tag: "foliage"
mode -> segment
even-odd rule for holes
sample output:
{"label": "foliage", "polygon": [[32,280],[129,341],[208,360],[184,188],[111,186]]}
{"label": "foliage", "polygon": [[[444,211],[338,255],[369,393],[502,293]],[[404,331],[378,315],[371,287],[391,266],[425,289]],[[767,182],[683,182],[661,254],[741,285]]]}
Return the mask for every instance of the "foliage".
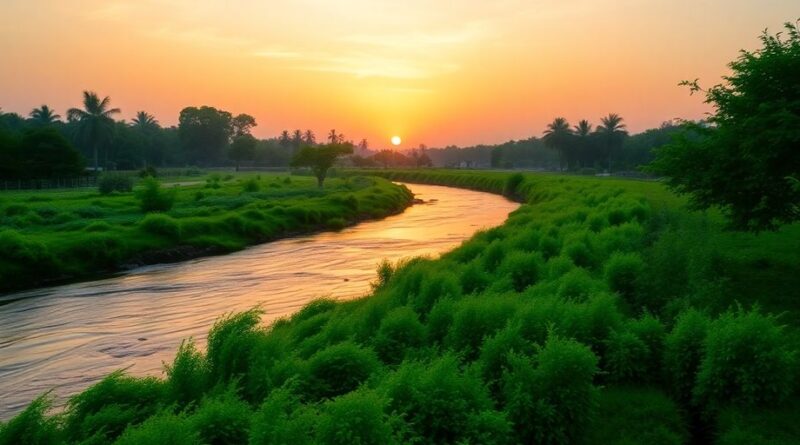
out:
{"label": "foliage", "polygon": [[[800,31],[797,24],[786,23],[786,34],[771,35],[766,32],[761,36],[762,47],[755,51],[742,51],[737,59],[729,64],[732,73],[725,77],[725,82],[705,90],[706,100],[715,110],[708,123],[688,125],[688,132],[658,151],[658,158],[648,167],[651,171],[668,177],[667,184],[678,193],[689,194],[692,207],[702,209],[717,206],[723,209],[733,227],[744,230],[774,229],[780,225],[799,220],[800,191],[788,185],[787,178],[800,175],[800,154],[796,148],[800,139],[800,79],[795,74],[800,68]],[[696,82],[685,82],[694,91],[701,90]]]}
{"label": "foliage", "polygon": [[0,445],[47,445],[63,443],[63,439],[59,423],[57,418],[45,416],[53,401],[48,395],[43,395],[31,402],[26,409],[6,424],[0,423]]}
{"label": "foliage", "polygon": [[352,145],[348,143],[330,143],[330,144],[314,146],[303,146],[293,159],[291,165],[294,167],[309,167],[314,175],[317,179],[319,188],[321,188],[330,168],[331,168],[338,157],[352,153],[353,149]]}
{"label": "foliage", "polygon": [[128,175],[120,173],[103,173],[98,180],[98,191],[104,195],[108,195],[114,192],[118,192],[122,193],[129,192],[133,189],[133,178]]}
{"label": "foliage", "polygon": [[141,211],[145,213],[152,212],[164,212],[170,210],[174,203],[176,195],[174,191],[162,189],[159,181],[154,178],[145,178],[141,183],[141,187],[137,192],[137,196],[140,201],[140,205]]}

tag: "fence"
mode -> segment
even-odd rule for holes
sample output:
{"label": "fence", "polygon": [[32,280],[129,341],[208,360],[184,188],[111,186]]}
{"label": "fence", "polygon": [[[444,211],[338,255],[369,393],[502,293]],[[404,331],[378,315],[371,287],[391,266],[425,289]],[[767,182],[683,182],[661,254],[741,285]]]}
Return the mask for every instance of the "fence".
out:
{"label": "fence", "polygon": [[41,179],[15,180],[0,180],[0,191],[21,190],[32,190],[55,189],[70,188],[93,187],[97,187],[97,176],[83,176],[85,177],[63,178]]}

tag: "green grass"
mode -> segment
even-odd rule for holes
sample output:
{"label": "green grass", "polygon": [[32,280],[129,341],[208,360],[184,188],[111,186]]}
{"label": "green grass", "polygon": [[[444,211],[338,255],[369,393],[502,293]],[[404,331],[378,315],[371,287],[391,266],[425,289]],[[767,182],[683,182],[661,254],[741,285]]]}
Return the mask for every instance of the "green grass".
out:
{"label": "green grass", "polygon": [[[502,226],[483,231],[439,259],[412,259],[396,265],[381,265],[373,294],[347,303],[319,299],[291,317],[267,327],[258,326],[258,311],[226,315],[213,327],[205,354],[184,343],[164,380],[129,378],[116,374],[75,397],[62,417],[47,417],[41,401],[0,429],[0,443],[34,443],[40,436],[77,444],[99,435],[94,443],[145,443],[149,440],[211,441],[221,437],[257,444],[286,443],[397,443],[566,444],[581,443],[652,444],[715,443],[796,443],[800,439],[795,424],[798,402],[798,302],[793,271],[800,260],[797,226],[759,235],[725,232],[720,215],[691,213],[658,183],[594,178],[499,173],[425,170],[375,172],[393,179],[456,186],[505,194],[525,202]],[[147,222],[150,231],[176,236],[168,220]]]}
{"label": "green grass", "polygon": [[280,176],[276,174],[213,176],[192,179],[199,184],[179,186],[162,185],[160,191],[139,186],[132,192],[103,195],[95,191],[46,191],[2,193],[0,199],[0,292],[28,288],[52,282],[93,277],[117,270],[124,265],[157,262],[164,257],[158,253],[178,249],[190,254],[227,252],[292,234],[323,230],[337,230],[364,219],[381,217],[400,211],[410,203],[411,195],[408,191],[383,179],[358,177],[330,180],[321,191],[311,178]]}

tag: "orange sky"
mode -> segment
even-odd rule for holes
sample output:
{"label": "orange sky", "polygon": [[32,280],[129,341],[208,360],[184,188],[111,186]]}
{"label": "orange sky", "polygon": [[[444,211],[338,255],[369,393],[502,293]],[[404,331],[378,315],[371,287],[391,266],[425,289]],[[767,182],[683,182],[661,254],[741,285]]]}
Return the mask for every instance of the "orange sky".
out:
{"label": "orange sky", "polygon": [[356,140],[366,136],[374,147],[386,146],[392,134],[403,136],[403,146],[492,143],[538,135],[553,117],[564,116],[574,123],[583,117],[595,122],[610,111],[623,115],[632,131],[639,131],[675,117],[696,118],[708,110],[700,98],[677,86],[678,80],[700,78],[703,84],[716,83],[740,48],[756,48],[758,33],[766,27],[777,32],[783,22],[800,18],[797,0],[558,0],[472,0],[450,1],[425,0],[251,1],[154,0],[120,1],[1,0],[0,11],[0,108],[25,114],[44,102],[64,114],[68,107],[79,105],[81,90],[90,89],[109,96],[127,120],[139,109],[153,113],[162,124],[176,124],[179,111],[189,105],[211,105],[236,113],[253,114],[260,125],[253,131],[260,137],[276,136],[282,129],[311,128],[321,137],[332,127]]}

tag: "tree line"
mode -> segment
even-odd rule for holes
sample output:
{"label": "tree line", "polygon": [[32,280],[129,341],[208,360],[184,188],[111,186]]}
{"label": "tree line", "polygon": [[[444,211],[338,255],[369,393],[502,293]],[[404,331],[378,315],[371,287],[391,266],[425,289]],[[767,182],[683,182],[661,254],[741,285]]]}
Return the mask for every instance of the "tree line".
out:
{"label": "tree line", "polygon": [[631,171],[653,160],[653,149],[665,145],[682,126],[671,122],[639,134],[629,135],[622,118],[614,113],[602,118],[596,127],[584,119],[573,127],[565,118],[557,118],[545,127],[544,136],[492,145],[429,147],[422,144],[411,150],[373,150],[366,138],[356,141],[333,129],[319,139],[312,129],[283,130],[276,138],[258,139],[250,133],[257,124],[255,118],[245,113],[236,114],[210,106],[186,107],[180,113],[177,126],[164,126],[150,113],[139,110],[131,121],[115,120],[122,110],[112,107],[110,98],[87,91],[82,96],[82,106],[67,110],[66,120],[46,105],[36,108],[25,118],[15,113],[0,113],[0,160],[4,161],[0,173],[2,179],[39,178],[76,175],[85,170],[133,170],[151,167],[190,166],[252,165],[270,167],[287,167],[303,147],[325,144],[347,144],[354,148],[348,164],[358,167],[394,167],[523,168],[540,170]]}

